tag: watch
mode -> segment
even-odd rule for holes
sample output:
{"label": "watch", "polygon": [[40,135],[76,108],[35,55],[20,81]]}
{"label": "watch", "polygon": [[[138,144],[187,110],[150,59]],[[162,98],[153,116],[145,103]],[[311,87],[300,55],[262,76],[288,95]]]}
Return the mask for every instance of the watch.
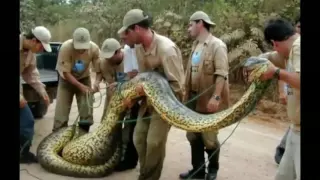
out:
{"label": "watch", "polygon": [[220,96],[215,95],[211,96],[216,100],[219,101],[220,100]]}

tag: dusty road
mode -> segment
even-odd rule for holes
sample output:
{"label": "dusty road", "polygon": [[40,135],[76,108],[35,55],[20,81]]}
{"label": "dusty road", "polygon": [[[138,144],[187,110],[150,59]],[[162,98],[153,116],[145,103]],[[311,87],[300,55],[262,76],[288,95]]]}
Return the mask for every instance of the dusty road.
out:
{"label": "dusty road", "polygon": [[[277,168],[273,158],[275,148],[285,131],[287,124],[273,121],[263,121],[248,117],[242,121],[234,133],[226,142],[222,147],[220,159],[220,169],[218,177],[219,180],[272,180]],[[172,180],[177,179],[180,172],[185,171],[191,167],[190,162],[190,147],[185,137],[185,132],[175,128],[170,131],[167,146],[167,153],[163,170],[161,180]],[[35,180],[39,179],[44,180],[72,180],[77,178],[66,177],[48,173],[37,164],[32,165],[20,165],[20,179],[25,180]],[[55,102],[49,107],[49,111],[44,118],[40,120],[36,120],[36,125],[35,136],[32,150],[34,153],[40,141],[51,132],[55,106]],[[138,173],[138,167],[137,169],[121,173],[114,173],[107,177],[96,180],[136,180]],[[99,123],[102,114],[103,102],[102,105],[94,110],[94,117],[95,123],[91,130],[93,130]],[[227,136],[231,133],[235,126],[234,125],[220,131],[219,138],[221,142],[225,140]],[[74,103],[70,115],[70,124],[74,121],[77,115],[77,107]]]}

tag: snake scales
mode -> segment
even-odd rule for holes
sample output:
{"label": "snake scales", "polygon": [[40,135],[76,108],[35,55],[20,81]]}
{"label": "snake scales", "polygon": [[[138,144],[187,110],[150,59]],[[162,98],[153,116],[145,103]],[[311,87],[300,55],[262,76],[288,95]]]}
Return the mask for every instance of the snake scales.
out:
{"label": "snake scales", "polygon": [[121,149],[121,123],[117,122],[123,118],[123,114],[126,110],[126,106],[123,103],[125,99],[135,99],[143,96],[138,93],[137,88],[142,86],[146,97],[149,102],[165,121],[176,127],[187,131],[198,132],[221,129],[234,123],[240,120],[248,114],[253,108],[256,103],[262,96],[269,85],[271,80],[263,82],[259,80],[260,75],[267,69],[269,61],[262,58],[252,57],[247,60],[243,66],[250,69],[249,79],[251,83],[248,89],[244,94],[239,101],[229,108],[223,111],[214,114],[206,115],[200,114],[189,109],[177,100],[170,87],[166,79],[159,74],[154,72],[149,72],[141,73],[133,79],[122,84],[114,94],[110,102],[105,118],[95,131],[82,135],[76,130],[80,130],[75,125],[64,128],[50,134],[41,142],[37,150],[37,155],[41,166],[48,171],[61,175],[77,177],[85,177],[89,178],[106,176],[113,171],[114,166],[119,162]]}

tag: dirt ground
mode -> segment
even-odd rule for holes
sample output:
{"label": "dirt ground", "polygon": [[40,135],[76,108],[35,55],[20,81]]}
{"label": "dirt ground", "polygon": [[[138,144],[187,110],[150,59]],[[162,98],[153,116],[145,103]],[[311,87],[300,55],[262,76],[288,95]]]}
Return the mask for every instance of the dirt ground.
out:
{"label": "dirt ground", "polygon": [[[276,172],[277,166],[274,160],[274,156],[275,148],[279,142],[288,126],[283,106],[269,101],[263,100],[259,104],[255,111],[249,116],[241,121],[240,124],[231,137],[222,145],[220,154],[220,168],[218,176],[218,180],[237,180],[241,179],[248,180],[272,180]],[[191,168],[190,159],[190,146],[185,136],[185,132],[176,128],[172,128],[169,134],[167,145],[167,153],[161,178],[161,180],[171,180],[178,179],[178,174]],[[25,180],[53,180],[57,179],[62,180],[67,180],[78,179],[52,174],[47,172],[36,163],[31,165],[20,165],[20,179]],[[53,125],[55,102],[49,106],[48,112],[45,117],[36,121],[35,135],[32,150],[35,153],[38,145],[42,139],[50,133]],[[136,180],[138,175],[138,168],[120,173],[114,173],[107,177],[96,179],[99,180]],[[98,108],[94,109],[94,119],[95,123],[90,131],[94,130],[98,126],[102,114],[103,104]],[[219,134],[219,139],[221,143],[227,138],[237,125],[235,125],[222,129]],[[234,102],[240,97],[243,92],[240,87],[235,86],[231,86],[232,101]],[[77,115],[77,105],[74,103],[71,110],[69,124],[72,124]],[[95,105],[98,105],[98,101]]]}

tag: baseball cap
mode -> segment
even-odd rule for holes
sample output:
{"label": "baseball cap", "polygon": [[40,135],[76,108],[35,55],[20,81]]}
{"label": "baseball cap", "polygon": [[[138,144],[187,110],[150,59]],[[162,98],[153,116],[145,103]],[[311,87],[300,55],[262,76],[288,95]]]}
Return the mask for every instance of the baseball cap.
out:
{"label": "baseball cap", "polygon": [[42,26],[38,26],[33,29],[32,30],[33,35],[40,41],[44,48],[47,52],[51,52],[52,51],[51,47],[49,43],[51,39],[51,35],[50,31],[46,28]]}
{"label": "baseball cap", "polygon": [[119,42],[115,39],[113,38],[109,38],[107,39],[103,42],[100,53],[100,56],[103,58],[111,58],[117,50],[121,48],[121,46]]}
{"label": "baseball cap", "polygon": [[122,28],[118,30],[118,34],[120,34],[125,31],[128,27],[132,25],[140,22],[144,20],[149,18],[149,16],[144,13],[141,9],[133,9],[129,11],[128,11],[125,15],[123,19],[123,24]]}
{"label": "baseball cap", "polygon": [[217,25],[215,23],[211,21],[209,17],[205,12],[201,11],[197,11],[193,14],[192,14],[189,20],[191,21],[202,20],[208,24],[213,26]]}
{"label": "baseball cap", "polygon": [[74,31],[73,36],[73,44],[75,49],[89,49],[90,47],[90,43],[91,39],[89,31],[85,28],[81,28],[83,27],[79,28],[78,28]]}

